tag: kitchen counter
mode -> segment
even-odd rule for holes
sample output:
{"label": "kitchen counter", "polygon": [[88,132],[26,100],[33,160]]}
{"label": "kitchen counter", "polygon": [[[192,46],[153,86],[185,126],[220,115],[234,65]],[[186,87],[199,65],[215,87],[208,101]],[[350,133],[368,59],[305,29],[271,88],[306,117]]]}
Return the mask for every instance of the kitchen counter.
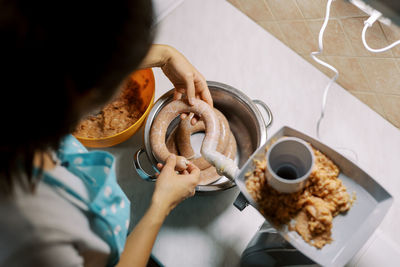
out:
{"label": "kitchen counter", "polygon": [[[320,114],[321,102],[323,91],[329,79],[314,67],[227,2],[222,0],[186,0],[159,23],[155,42],[172,45],[185,55],[198,70],[209,80],[225,83],[239,89],[253,99],[261,99],[270,106],[274,116],[274,123],[268,131],[269,137],[283,126],[287,125],[314,137],[316,136],[316,124]],[[349,262],[347,266],[393,266],[400,261],[400,232],[397,228],[400,217],[400,180],[398,174],[400,163],[400,131],[338,85],[334,84],[330,91],[324,120],[321,125],[321,140],[341,153],[354,160],[392,194],[395,200],[393,205],[378,229],[356,256]],[[169,215],[159,234],[152,253],[166,266],[238,266],[241,253],[265,219],[251,206],[240,212],[232,204],[238,193],[238,189],[234,188],[226,191],[207,195],[198,195],[183,202]],[[132,202],[132,226],[136,224],[144,213],[149,204],[154,185],[141,180],[133,168],[132,159],[136,150],[143,146],[142,130],[128,141],[107,150],[116,155],[118,180]],[[156,99],[173,87],[163,75],[161,71],[156,69]]]}

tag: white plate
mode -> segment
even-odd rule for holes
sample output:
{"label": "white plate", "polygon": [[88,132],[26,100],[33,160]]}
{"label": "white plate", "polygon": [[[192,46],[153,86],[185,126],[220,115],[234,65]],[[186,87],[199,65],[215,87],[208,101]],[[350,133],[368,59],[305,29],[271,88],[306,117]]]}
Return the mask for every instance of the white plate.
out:
{"label": "white plate", "polygon": [[349,194],[356,193],[356,200],[353,206],[347,213],[337,215],[333,220],[332,236],[333,242],[324,246],[322,249],[318,249],[308,244],[295,231],[288,231],[287,226],[282,229],[277,229],[286,240],[305,255],[317,263],[324,266],[343,266],[353,257],[369,238],[381,222],[389,209],[393,201],[392,196],[369,175],[354,163],[324,144],[308,136],[289,127],[284,126],[261,147],[258,149],[242,168],[239,176],[236,180],[237,185],[250,203],[257,209],[257,204],[246,190],[244,174],[254,169],[253,160],[257,158],[264,157],[265,147],[270,140],[275,140],[283,136],[291,136],[300,138],[312,144],[313,147],[319,150],[327,156],[339,167],[340,171],[339,177],[347,188]]}

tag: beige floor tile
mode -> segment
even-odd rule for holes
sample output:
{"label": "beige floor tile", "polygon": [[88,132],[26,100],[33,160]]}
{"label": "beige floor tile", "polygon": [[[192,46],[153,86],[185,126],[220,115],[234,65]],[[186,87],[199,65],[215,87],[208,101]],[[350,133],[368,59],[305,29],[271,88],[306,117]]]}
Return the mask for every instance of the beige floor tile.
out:
{"label": "beige floor tile", "polygon": [[[323,54],[326,55],[349,56],[354,55],[353,50],[351,45],[343,30],[341,25],[337,19],[333,19],[328,22],[326,29],[324,33],[324,37],[323,41],[324,49]],[[307,23],[314,38],[315,38],[314,42],[318,42],[318,36],[324,20],[311,20],[306,22]]]}
{"label": "beige floor tile", "polygon": [[[367,18],[348,18],[346,19],[341,19],[342,26],[353,48],[354,54],[356,56],[386,57],[392,57],[391,51],[380,53],[373,53],[368,51],[364,46],[362,42],[361,36],[362,30],[364,26],[364,20]],[[366,33],[366,40],[368,44],[371,48],[380,48],[388,45],[386,38],[379,24],[380,23],[374,23],[373,26],[368,29]]]}
{"label": "beige floor tile", "polygon": [[382,105],[387,118],[391,123],[400,128],[400,95],[388,95],[378,94],[379,101],[380,101]]}
{"label": "beige floor tile", "polygon": [[324,18],[326,9],[327,0],[297,0],[298,7],[299,7],[305,19],[317,19]]}
{"label": "beige floor tile", "polygon": [[297,5],[296,1],[294,0],[266,0],[266,2],[269,7],[277,20],[290,20],[303,19],[302,13],[301,12]]}
{"label": "beige floor tile", "polygon": [[[389,44],[393,44],[392,43],[397,41],[400,40],[400,27],[396,25],[392,24],[390,27],[386,25],[381,23],[382,28],[387,39]],[[400,57],[400,45],[397,45],[391,49],[392,52],[395,57]]]}
{"label": "beige floor tile", "polygon": [[335,0],[337,1],[333,1],[332,6],[331,5],[332,16],[337,17],[356,17],[367,16],[367,14],[346,0]]}
{"label": "beige floor tile", "polygon": [[338,83],[347,90],[352,91],[363,92],[368,93],[372,93],[372,91],[365,76],[357,58],[351,57],[344,57],[326,56],[326,61],[337,69],[339,73]]}
{"label": "beige floor tile", "polygon": [[280,21],[279,24],[281,30],[285,37],[287,41],[289,46],[299,54],[308,54],[313,51],[317,51],[317,45],[305,22],[306,21]]}
{"label": "beige floor tile", "polygon": [[395,59],[391,59],[381,58],[383,59],[375,58],[358,58],[359,61],[363,69],[372,90],[377,93],[392,94],[400,94],[400,74],[398,69],[396,65]]}
{"label": "beige floor tile", "polygon": [[397,67],[400,73],[400,58],[395,58],[395,60]]}
{"label": "beige floor tile", "polygon": [[243,12],[252,19],[256,21],[263,21],[274,20],[274,18],[271,12],[265,3],[264,0],[236,0],[236,1],[241,7],[242,12]]}
{"label": "beige floor tile", "polygon": [[386,116],[384,112],[383,108],[376,94],[374,93],[369,93],[354,91],[348,91],[352,94],[375,111],[385,118]]}

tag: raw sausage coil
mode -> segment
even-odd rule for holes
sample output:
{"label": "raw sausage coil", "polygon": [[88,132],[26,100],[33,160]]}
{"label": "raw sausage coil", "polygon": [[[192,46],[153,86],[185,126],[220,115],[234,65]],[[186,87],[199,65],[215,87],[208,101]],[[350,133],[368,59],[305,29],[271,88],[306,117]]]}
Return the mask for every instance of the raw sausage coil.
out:
{"label": "raw sausage coil", "polygon": [[[175,100],[166,105],[157,115],[152,125],[150,135],[150,142],[153,153],[157,160],[164,163],[171,153],[168,149],[165,142],[167,129],[173,119],[174,119],[182,113],[189,113],[191,112],[201,117],[205,124],[205,137],[202,144],[201,151],[202,155],[207,155],[211,153],[213,158],[213,153],[216,149],[220,133],[220,125],[216,116],[212,108],[205,102],[198,99],[193,99],[193,106],[191,106],[182,100]],[[183,170],[187,168],[187,164],[188,162],[186,158],[182,156],[177,156],[177,162],[176,166],[178,170]]]}
{"label": "raw sausage coil", "polygon": [[[192,148],[190,136],[195,133],[206,130],[203,122],[199,121],[194,125],[191,124],[191,120],[194,114],[191,114],[181,121],[178,126],[173,132],[167,142],[168,142],[172,145],[170,152],[179,150],[180,155],[186,156],[184,154],[186,151],[190,156],[195,154]],[[235,158],[237,149],[235,137],[231,132],[228,122],[223,114],[215,108],[214,111],[219,119],[220,125],[224,130],[220,132],[220,137],[218,142],[217,151],[222,153],[225,156],[233,160]],[[219,175],[214,167],[206,161],[203,157],[200,157],[189,160],[201,169],[200,176],[200,185],[206,185],[215,182],[222,175]],[[175,145],[174,143],[170,140],[175,140]],[[189,159],[188,156],[185,157]]]}
{"label": "raw sausage coil", "polygon": [[[175,154],[184,156],[201,169],[199,185],[206,185],[214,182],[222,176],[217,173],[217,170],[202,157],[194,158],[195,153],[192,147],[190,137],[191,135],[205,130],[204,122],[200,120],[194,125],[190,124],[194,114],[192,113],[184,119],[172,130],[167,139],[167,147],[170,152]],[[215,108],[214,111],[218,117],[221,129],[217,147],[217,151],[221,152],[225,156],[233,160],[235,158],[237,149],[236,141],[234,136],[230,130],[229,124],[224,115]]]}
{"label": "raw sausage coil", "polygon": [[[203,122],[199,121],[194,125],[191,124],[191,119],[194,114],[190,114],[190,115],[179,123],[178,129],[176,135],[176,142],[179,153],[186,158],[191,160],[193,164],[194,164],[201,170],[206,169],[212,165],[203,157],[193,159],[195,153],[193,150],[190,139],[190,136],[195,133],[205,130],[205,126]],[[229,124],[227,120],[223,114],[219,110],[215,109],[214,110],[220,124],[220,133],[216,150],[221,153],[223,153],[227,147],[230,139],[230,131]]]}
{"label": "raw sausage coil", "polygon": [[[152,125],[150,136],[150,141],[153,154],[159,162],[165,162],[168,157],[172,153],[177,154],[177,170],[183,170],[187,168],[188,160],[184,157],[179,155],[178,145],[173,143],[179,132],[176,128],[165,142],[167,128],[173,120],[182,113],[193,113],[197,115],[203,120],[204,124],[205,136],[201,148],[201,153],[204,159],[216,167],[218,177],[212,169],[206,171],[204,174],[209,173],[209,175],[203,177],[202,184],[209,183],[223,175],[230,179],[234,179],[238,172],[238,168],[233,160],[236,153],[236,141],[230,132],[231,137],[227,138],[229,143],[223,150],[217,151],[217,147],[220,139],[220,128],[224,127],[224,122],[221,123],[213,110],[208,104],[201,100],[195,99],[192,107],[182,100],[176,100],[169,103],[159,112]],[[188,153],[189,158],[193,158],[194,152],[190,145],[190,135],[192,130],[189,129],[190,122],[192,115],[184,122],[187,128],[182,130],[187,133],[181,136],[185,141],[180,143],[185,154]],[[230,131],[227,121],[224,129]],[[226,143],[227,141],[221,141],[221,143]],[[222,136],[228,136],[226,133]]]}

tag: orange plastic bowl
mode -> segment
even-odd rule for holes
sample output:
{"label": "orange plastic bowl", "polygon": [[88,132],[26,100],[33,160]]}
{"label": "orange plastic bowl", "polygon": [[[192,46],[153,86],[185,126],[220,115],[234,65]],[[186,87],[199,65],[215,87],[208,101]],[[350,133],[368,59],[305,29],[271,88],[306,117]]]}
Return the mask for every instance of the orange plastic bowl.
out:
{"label": "orange plastic bowl", "polygon": [[109,147],[123,142],[128,139],[134,134],[138,131],[148,114],[153,104],[155,95],[155,81],[152,69],[145,69],[143,70],[139,70],[133,73],[130,77],[130,79],[135,80],[140,86],[140,93],[137,97],[142,99],[142,105],[141,110],[145,110],[141,117],[132,125],[126,129],[114,135],[109,136],[100,138],[87,138],[75,136],[84,146],[89,147],[97,148],[104,147]]}

